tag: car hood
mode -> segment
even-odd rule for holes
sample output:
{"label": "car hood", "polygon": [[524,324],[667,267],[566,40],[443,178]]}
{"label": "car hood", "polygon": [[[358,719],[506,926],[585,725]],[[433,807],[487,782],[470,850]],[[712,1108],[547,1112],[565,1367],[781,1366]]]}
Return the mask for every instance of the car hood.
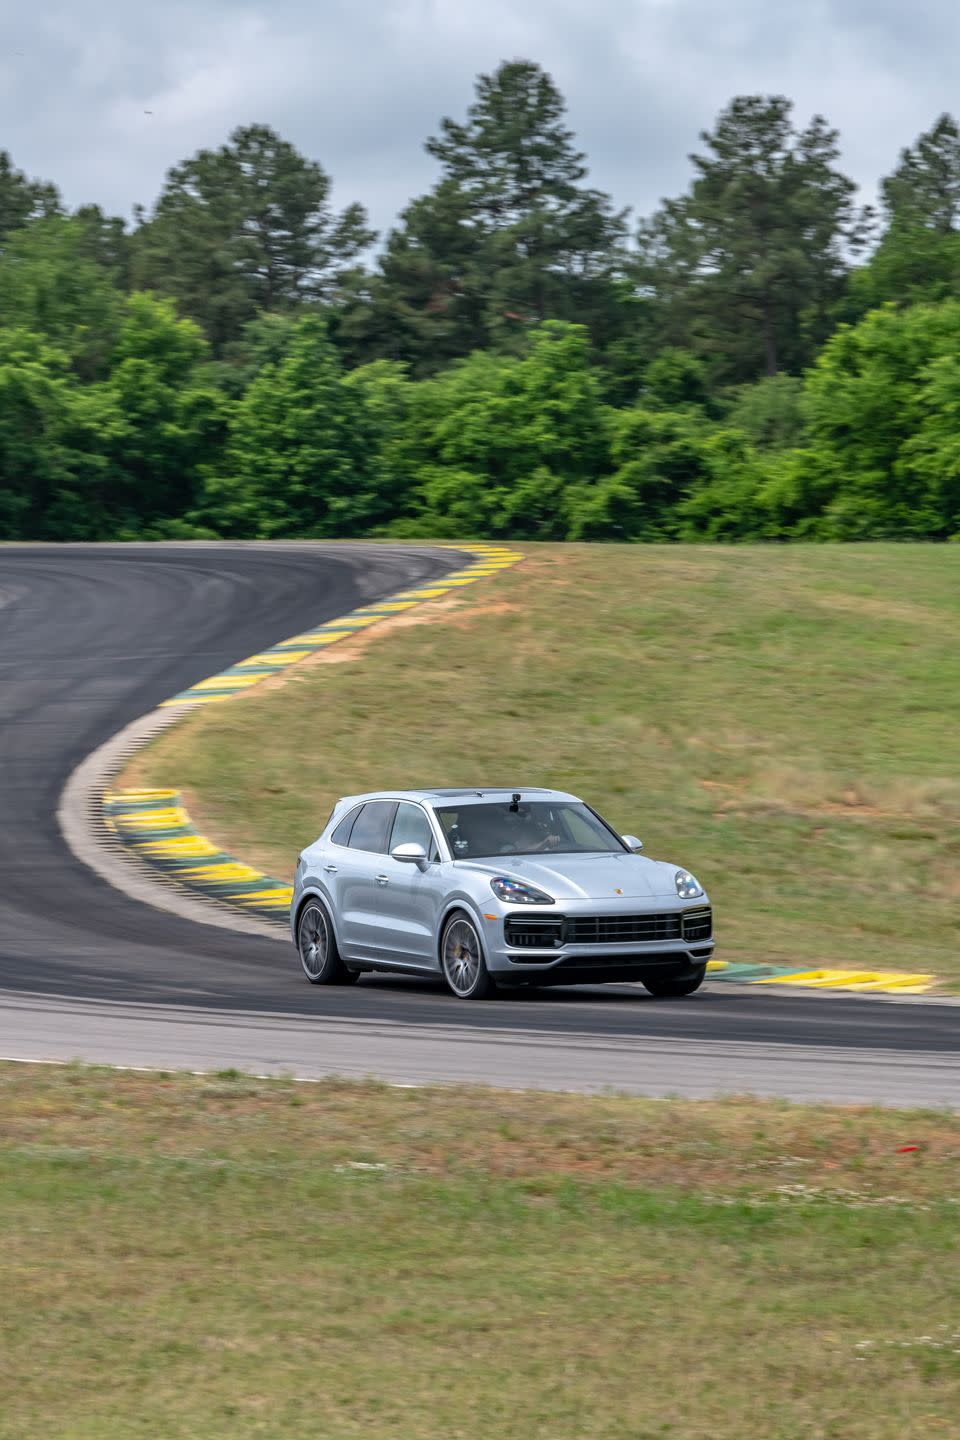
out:
{"label": "car hood", "polygon": [[612,854],[575,854],[540,857],[505,856],[501,861],[456,861],[457,870],[467,870],[491,877],[500,876],[519,879],[539,888],[558,900],[570,898],[610,899],[619,894],[625,897],[646,898],[657,896],[669,896],[676,901],[675,866],[630,853]]}

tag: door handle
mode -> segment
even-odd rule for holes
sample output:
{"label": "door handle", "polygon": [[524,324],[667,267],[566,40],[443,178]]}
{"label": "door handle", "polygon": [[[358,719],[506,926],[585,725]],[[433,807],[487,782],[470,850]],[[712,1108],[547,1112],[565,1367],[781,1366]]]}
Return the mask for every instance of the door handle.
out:
{"label": "door handle", "polygon": [[385,886],[389,883],[388,880],[388,876],[384,875],[379,875],[375,877],[376,883],[380,886]]}
{"label": "door handle", "polygon": [[337,867],[332,864],[328,864],[323,867],[326,873],[333,874],[337,873]]}

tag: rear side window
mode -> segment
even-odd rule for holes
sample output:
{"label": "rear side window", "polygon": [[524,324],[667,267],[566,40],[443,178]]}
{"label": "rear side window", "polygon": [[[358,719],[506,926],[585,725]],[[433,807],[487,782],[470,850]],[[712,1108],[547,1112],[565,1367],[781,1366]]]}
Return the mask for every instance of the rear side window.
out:
{"label": "rear side window", "polygon": [[358,806],[350,810],[337,826],[330,837],[332,843],[342,846],[348,846],[350,842],[350,836],[354,823],[363,807]]}
{"label": "rear side window", "polygon": [[384,854],[387,850],[387,842],[397,805],[391,801],[372,801],[364,804],[354,823],[349,842],[350,848]]}
{"label": "rear side window", "polygon": [[398,845],[409,843],[419,843],[423,847],[429,859],[437,859],[437,846],[426,814],[419,806],[406,802],[399,802],[389,844],[391,853]]}

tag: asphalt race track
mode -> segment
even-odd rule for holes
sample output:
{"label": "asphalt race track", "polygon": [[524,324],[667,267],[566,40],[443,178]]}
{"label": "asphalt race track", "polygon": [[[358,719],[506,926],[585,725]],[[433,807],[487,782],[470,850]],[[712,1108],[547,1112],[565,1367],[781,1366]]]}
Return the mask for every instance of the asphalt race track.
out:
{"label": "asphalt race track", "polygon": [[655,1002],[633,987],[550,991],[479,1004],[459,1003],[440,988],[397,978],[364,978],[353,990],[320,989],[304,983],[291,946],[202,924],[133,901],[73,859],[54,818],[63,787],[74,766],[116,731],[188,685],[309,626],[459,564],[461,557],[378,546],[0,546],[0,1039],[0,1056],[23,1059],[71,1059],[198,1069],[234,1066],[255,1071],[379,1076],[404,1083],[460,1079],[504,1085],[695,1094],[743,1092],[903,1104],[960,1105],[960,1007],[957,1002],[777,993],[761,988],[714,985],[683,1001]]}

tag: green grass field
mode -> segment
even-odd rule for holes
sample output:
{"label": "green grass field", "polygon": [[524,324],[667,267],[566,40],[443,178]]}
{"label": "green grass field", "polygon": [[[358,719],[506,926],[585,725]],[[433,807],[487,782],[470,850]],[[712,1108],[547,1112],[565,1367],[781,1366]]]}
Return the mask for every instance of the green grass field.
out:
{"label": "green grass field", "polygon": [[332,650],[242,698],[198,712],[134,761],[125,782],[181,788],[196,822],[229,850],[279,876],[289,876],[299,849],[317,835],[337,795],[392,785],[518,783],[564,786],[583,794],[621,828],[641,835],[649,854],[690,866],[710,889],[717,911],[718,958],[927,971],[960,982],[956,919],[960,884],[960,546],[874,545],[785,547],[534,546],[516,569]]}
{"label": "green grass field", "polygon": [[732,1101],[703,1103],[253,1080],[233,1075],[197,1077],[0,1065],[0,1346],[3,1355],[2,1440],[245,1440],[447,1440],[478,1436],[507,1440],[909,1440],[956,1436],[960,1399],[960,1273],[957,1218],[960,1117],[931,1114],[819,1109]]}

